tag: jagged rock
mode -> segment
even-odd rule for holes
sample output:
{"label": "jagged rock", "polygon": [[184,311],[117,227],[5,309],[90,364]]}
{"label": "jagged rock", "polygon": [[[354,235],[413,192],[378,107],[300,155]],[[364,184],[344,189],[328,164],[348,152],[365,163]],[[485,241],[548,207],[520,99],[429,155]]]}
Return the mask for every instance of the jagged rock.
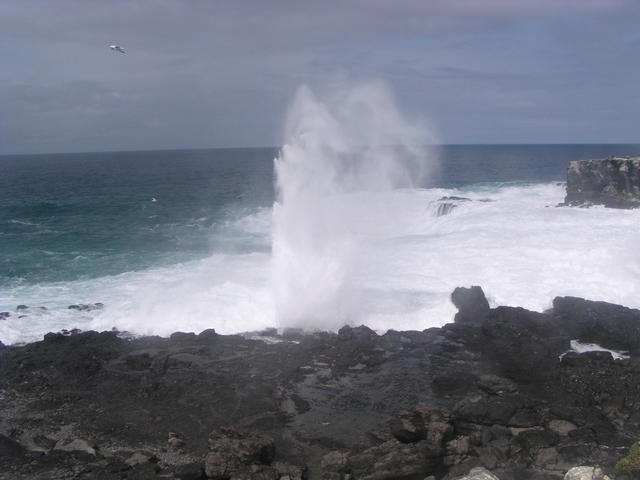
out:
{"label": "jagged rock", "polygon": [[350,456],[348,460],[353,478],[361,480],[390,480],[421,475],[427,476],[433,472],[441,462],[441,458],[433,456],[426,441],[409,444],[403,444],[396,440],[392,440],[370,448],[360,453]]}
{"label": "jagged rock", "polygon": [[443,455],[446,442],[453,436],[453,428],[450,422],[450,414],[446,409],[425,403],[420,403],[411,411],[403,411],[396,415],[390,423],[390,430],[393,436],[402,443],[415,443],[419,441],[425,440],[432,455]]}
{"label": "jagged rock", "polygon": [[158,458],[151,453],[142,451],[138,451],[133,453],[130,457],[125,460],[125,463],[131,466],[135,466],[136,465],[150,462],[154,463],[158,462]]}
{"label": "jagged rock", "polygon": [[279,480],[303,480],[305,477],[305,469],[299,467],[295,465],[288,464],[283,462],[274,462],[272,466],[275,470],[279,476]]}
{"label": "jagged rock", "polygon": [[198,334],[198,338],[204,340],[214,338],[218,336],[218,335],[215,330],[216,329],[209,328],[211,329],[206,329],[201,332]]}
{"label": "jagged rock", "polygon": [[549,315],[528,311],[521,308],[507,307],[498,307],[491,310],[482,326],[482,342],[480,346],[486,358],[492,360],[498,368],[497,374],[508,378],[513,381],[527,383],[542,381],[554,375],[560,354],[568,349],[569,341],[565,338],[554,338]]}
{"label": "jagged rock", "polygon": [[86,453],[92,455],[96,454],[96,447],[86,440],[82,439],[75,439],[68,441],[62,440],[58,441],[54,447],[54,451],[55,450],[70,452],[81,452]]}
{"label": "jagged rock", "polygon": [[69,304],[68,309],[72,310],[83,311],[88,311],[99,310],[104,308],[104,304],[100,302],[96,302],[98,303],[90,304],[76,304],[70,305]]}
{"label": "jagged rock", "polygon": [[2,311],[4,312],[0,312],[0,320],[4,320],[9,318],[11,316],[10,312]]}
{"label": "jagged rock", "polygon": [[48,451],[54,448],[56,444],[56,440],[50,437],[43,435],[35,435],[31,440],[31,445],[28,446],[29,449],[34,450],[44,451]]}
{"label": "jagged rock", "polygon": [[451,296],[452,303],[456,306],[458,312],[455,316],[455,323],[479,323],[486,317],[490,309],[489,304],[481,287],[479,286],[473,286],[469,288],[458,287],[454,290]]}
{"label": "jagged rock", "polygon": [[578,466],[570,469],[564,476],[564,480],[609,480],[609,476],[605,475],[600,467],[586,466]]}
{"label": "jagged rock", "polygon": [[494,375],[482,375],[477,382],[478,388],[492,395],[502,395],[517,392],[518,388],[516,383],[508,379]]}
{"label": "jagged rock", "polygon": [[352,478],[351,473],[351,465],[349,462],[349,453],[341,451],[335,450],[323,456],[320,463],[321,480],[349,480]]}
{"label": "jagged rock", "polygon": [[460,463],[469,456],[472,450],[469,436],[464,435],[460,435],[446,443],[445,452],[446,454],[445,463],[451,465]]}
{"label": "jagged rock", "polygon": [[495,424],[504,425],[508,425],[511,418],[516,411],[517,407],[510,399],[497,396],[489,397],[477,395],[467,397],[461,400],[454,408],[453,412],[455,421],[459,421],[483,425],[491,425]]}
{"label": "jagged rock", "polygon": [[197,339],[196,333],[192,332],[175,332],[170,335],[170,339],[174,341],[179,342],[190,343]]}
{"label": "jagged rock", "polygon": [[269,436],[252,432],[242,433],[231,427],[222,427],[212,432],[209,437],[209,452],[205,458],[205,473],[208,479],[225,480],[230,476],[243,474],[246,470],[256,466],[272,464],[275,453],[275,446],[273,441]]}
{"label": "jagged rock", "polygon": [[616,208],[633,208],[640,207],[640,158],[622,157],[609,157],[605,159],[571,161],[567,173],[567,181],[565,205],[583,205],[598,204]]}
{"label": "jagged rock", "polygon": [[549,422],[547,426],[548,430],[552,431],[561,436],[568,436],[570,432],[575,431],[578,427],[573,423],[565,420],[559,419],[554,419]]}
{"label": "jagged rock", "polygon": [[347,473],[349,468],[348,459],[348,454],[344,452],[338,451],[331,451],[322,457],[321,462],[321,468],[323,472],[327,472],[339,474],[343,474]]}
{"label": "jagged rock", "polygon": [[499,478],[484,467],[477,467],[471,469],[467,475],[458,478],[455,480],[500,480]]}
{"label": "jagged rock", "polygon": [[596,343],[606,348],[630,351],[640,353],[640,310],[628,308],[610,303],[589,301],[574,297],[556,297],[553,301],[553,315],[567,335],[584,342]]}
{"label": "jagged rock", "polygon": [[531,429],[520,433],[516,438],[517,443],[522,446],[523,450],[531,456],[535,455],[541,449],[557,445],[560,437],[554,432],[543,430]]}
{"label": "jagged rock", "polygon": [[361,325],[357,327],[352,327],[345,325],[338,331],[338,335],[343,338],[346,338],[356,340],[369,340],[378,336],[375,331],[365,325]]}
{"label": "jagged rock", "polygon": [[426,430],[422,416],[418,412],[412,411],[413,412],[403,411],[398,414],[392,421],[390,424],[390,429],[393,436],[402,443],[414,443],[426,439]]}
{"label": "jagged rock", "polygon": [[[616,340],[637,335],[632,322],[636,313],[581,300],[541,314],[513,307],[481,308],[483,316],[470,323],[451,323],[444,327],[410,332],[389,332],[381,337],[367,327],[345,328],[339,333],[309,333],[292,342],[269,343],[236,335],[217,335],[214,331],[159,337],[123,338],[116,332],[48,334],[44,341],[0,348],[0,399],[3,431],[15,456],[0,454],[0,471],[15,478],[57,478],[56,468],[84,472],[76,480],[105,480],[169,478],[180,473],[179,465],[206,458],[212,477],[239,480],[300,480],[305,470],[293,465],[308,462],[309,478],[344,480],[387,478],[423,479],[430,474],[448,480],[467,474],[472,467],[483,466],[503,479],[558,480],[573,465],[599,465],[608,472],[640,434],[640,372],[637,354],[631,349],[629,359],[615,360],[605,353],[569,353],[559,360],[576,331],[595,331],[594,338]],[[39,434],[57,438],[88,438],[102,446],[109,457],[69,451],[32,452],[30,440]],[[142,445],[161,459],[157,464],[148,461],[131,466],[124,462]],[[166,442],[168,431],[179,432],[184,444],[172,449]],[[275,439],[271,442],[254,441],[257,434]],[[206,453],[206,439],[213,429],[210,452]],[[222,428],[230,424],[254,434]],[[273,451],[277,443],[280,462],[276,462]],[[583,325],[593,317],[597,319],[584,330]]]}

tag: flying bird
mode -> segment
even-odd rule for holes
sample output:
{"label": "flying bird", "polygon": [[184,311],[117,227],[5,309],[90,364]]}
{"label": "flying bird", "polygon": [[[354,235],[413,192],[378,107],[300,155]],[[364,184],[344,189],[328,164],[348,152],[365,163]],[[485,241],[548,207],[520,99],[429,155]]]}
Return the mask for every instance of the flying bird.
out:
{"label": "flying bird", "polygon": [[121,47],[117,45],[110,45],[110,48],[114,51],[116,51],[120,53],[124,54],[126,53],[124,49]]}

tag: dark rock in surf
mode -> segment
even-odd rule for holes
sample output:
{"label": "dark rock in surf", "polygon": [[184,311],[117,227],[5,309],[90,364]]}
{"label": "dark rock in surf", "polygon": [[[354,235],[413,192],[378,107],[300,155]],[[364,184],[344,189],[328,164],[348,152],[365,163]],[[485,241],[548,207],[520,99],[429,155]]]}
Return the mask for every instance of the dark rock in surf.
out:
{"label": "dark rock in surf", "polygon": [[629,351],[640,353],[640,310],[633,309],[605,302],[594,302],[575,297],[556,297],[553,302],[553,314],[557,320],[558,326],[564,330],[568,336],[583,342],[596,343],[606,348]]}
{"label": "dark rock in surf", "polygon": [[92,304],[75,304],[68,306],[68,309],[72,310],[83,311],[87,311],[100,310],[104,308],[104,304],[99,302]]}
{"label": "dark rock in surf", "polygon": [[437,200],[440,201],[462,201],[460,202],[472,201],[471,199],[466,197],[452,196],[444,196]]}
{"label": "dark rock in surf", "polygon": [[461,287],[457,287],[451,295],[452,302],[458,310],[455,319],[455,323],[479,323],[486,317],[490,310],[489,304],[481,287],[479,286],[473,286],[469,288]]}
{"label": "dark rock in surf", "polygon": [[438,203],[435,215],[437,217],[447,215],[453,211],[456,207],[457,206],[455,203],[449,202],[445,202],[441,203]]}
{"label": "dark rock in surf", "polygon": [[467,202],[471,201],[471,199],[465,197],[451,196],[444,196],[434,202],[435,208],[434,216],[438,217],[442,216],[447,215],[453,211],[460,203]]}
{"label": "dark rock in surf", "polygon": [[609,157],[604,159],[572,161],[568,167],[565,205],[577,206],[586,205],[602,205],[613,208],[635,208],[640,207],[640,157]]}

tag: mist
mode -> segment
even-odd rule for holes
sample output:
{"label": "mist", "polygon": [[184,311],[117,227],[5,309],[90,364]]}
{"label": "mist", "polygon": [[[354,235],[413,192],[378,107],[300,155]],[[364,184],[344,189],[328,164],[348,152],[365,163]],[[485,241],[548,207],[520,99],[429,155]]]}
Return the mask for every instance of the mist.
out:
{"label": "mist", "polygon": [[280,325],[301,327],[307,329],[335,329],[345,324],[357,323],[365,317],[368,309],[366,279],[370,275],[385,275],[386,263],[377,257],[378,268],[372,272],[369,260],[381,252],[377,247],[389,234],[388,222],[395,217],[392,210],[376,203],[395,190],[416,186],[437,167],[426,146],[435,140],[423,123],[407,120],[399,110],[391,92],[382,82],[351,83],[332,89],[319,97],[305,85],[299,89],[288,111],[285,126],[285,143],[275,163],[276,188],[277,196],[273,212],[273,240],[272,281],[276,318]]}

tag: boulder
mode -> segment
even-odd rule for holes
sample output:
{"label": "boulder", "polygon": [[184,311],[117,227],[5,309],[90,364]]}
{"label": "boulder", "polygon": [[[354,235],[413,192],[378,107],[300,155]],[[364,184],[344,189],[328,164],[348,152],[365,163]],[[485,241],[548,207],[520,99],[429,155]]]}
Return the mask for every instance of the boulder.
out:
{"label": "boulder", "polygon": [[495,375],[487,374],[480,377],[477,383],[478,388],[491,395],[501,395],[518,392],[518,387],[516,383],[508,379]]}
{"label": "boulder", "polygon": [[640,352],[640,310],[625,307],[601,301],[591,301],[575,297],[556,297],[553,301],[553,314],[557,322],[567,335],[583,342],[592,342],[606,348],[636,352]]}
{"label": "boulder", "polygon": [[570,469],[564,476],[564,480],[609,480],[609,477],[603,473],[602,469],[598,467],[588,466],[578,466]]}
{"label": "boulder", "polygon": [[72,310],[83,311],[87,311],[100,310],[104,308],[104,304],[100,302],[96,302],[98,303],[90,304],[76,304],[70,305],[69,304],[68,309]]}
{"label": "boulder", "polygon": [[487,397],[479,395],[464,397],[454,408],[454,417],[456,422],[470,423],[480,425],[508,425],[512,415],[516,412],[517,406],[512,400],[497,396]]}
{"label": "boulder", "polygon": [[458,287],[454,290],[451,296],[452,303],[456,306],[458,312],[455,316],[455,323],[478,323],[482,321],[490,311],[489,304],[481,287],[479,286],[473,286],[469,288]]}
{"label": "boulder", "polygon": [[548,430],[554,432],[560,436],[564,436],[565,437],[569,435],[569,433],[579,428],[573,423],[565,420],[559,419],[554,419],[549,422],[547,426]]}
{"label": "boulder", "polygon": [[500,480],[499,478],[488,470],[482,467],[477,467],[471,469],[467,475],[458,478],[457,480]]}
{"label": "boulder", "polygon": [[390,423],[390,429],[393,436],[402,443],[414,443],[426,439],[426,429],[421,415],[413,410],[413,412],[403,411],[398,414]]}
{"label": "boulder", "polygon": [[585,205],[596,204],[614,208],[633,208],[640,207],[640,157],[609,157],[604,159],[572,161],[568,167],[565,205]]}
{"label": "boulder", "polygon": [[399,441],[403,443],[414,443],[425,440],[429,451],[432,456],[437,456],[444,455],[446,442],[453,436],[453,428],[450,422],[450,413],[444,408],[426,403],[418,403],[412,411],[401,411],[390,423],[390,430],[393,436]]}
{"label": "boulder", "polygon": [[136,451],[129,457],[125,461],[126,464],[132,467],[139,464],[150,463],[157,463],[158,459],[155,455],[149,452],[143,451]]}

